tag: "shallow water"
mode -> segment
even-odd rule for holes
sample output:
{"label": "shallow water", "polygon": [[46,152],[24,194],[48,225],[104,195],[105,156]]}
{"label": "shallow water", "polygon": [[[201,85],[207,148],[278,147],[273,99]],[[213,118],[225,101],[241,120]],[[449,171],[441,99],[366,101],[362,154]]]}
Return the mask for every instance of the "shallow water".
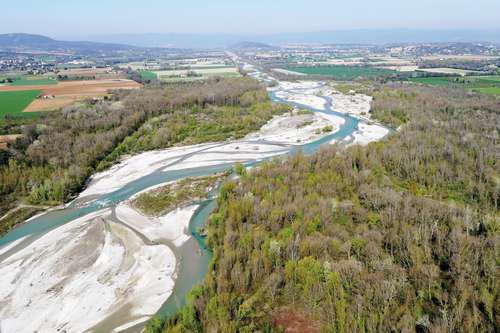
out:
{"label": "shallow water", "polygon": [[[65,208],[48,212],[32,219],[16,228],[0,239],[0,247],[16,240],[26,237],[25,239],[0,257],[0,263],[2,258],[22,248],[51,230],[75,219],[107,207],[112,207],[139,192],[155,185],[188,177],[208,175],[232,169],[232,164],[221,164],[221,165],[163,172],[159,170],[149,175],[127,184],[122,188],[112,193],[100,195],[89,202],[76,200]],[[159,313],[163,315],[170,315],[176,312],[180,307],[186,303],[186,296],[191,289],[202,281],[208,270],[208,265],[212,257],[211,253],[205,246],[204,239],[195,232],[202,227],[215,207],[215,199],[204,201],[193,216],[190,225],[190,230],[194,237],[179,248],[172,248],[181,263],[179,269],[173,293],[160,309]],[[277,97],[275,92],[271,92],[270,95],[274,102],[291,104],[308,110],[330,114],[343,118],[345,122],[337,131],[311,143],[299,147],[306,155],[318,151],[323,144],[327,144],[334,140],[338,142],[350,137],[358,128],[359,120],[351,116],[336,112],[329,99],[325,97],[327,104],[325,110],[318,110],[305,105],[287,102]],[[289,154],[297,153],[297,146],[289,149]],[[247,163],[247,165],[259,165],[263,160]],[[139,325],[127,331],[134,331],[144,325]]]}

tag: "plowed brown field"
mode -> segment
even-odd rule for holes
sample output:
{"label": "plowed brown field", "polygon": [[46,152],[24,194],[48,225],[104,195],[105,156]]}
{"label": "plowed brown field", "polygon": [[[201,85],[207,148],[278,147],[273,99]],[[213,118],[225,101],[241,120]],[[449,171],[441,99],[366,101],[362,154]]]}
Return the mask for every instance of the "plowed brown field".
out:
{"label": "plowed brown field", "polygon": [[99,97],[107,95],[110,90],[123,89],[137,89],[142,86],[135,81],[123,79],[117,79],[115,80],[96,80],[70,81],[60,82],[56,85],[36,86],[0,86],[0,91],[40,90],[45,94],[55,96],[55,98],[43,99],[37,99],[30,104],[23,112],[33,112],[55,110],[81,100],[94,97]]}

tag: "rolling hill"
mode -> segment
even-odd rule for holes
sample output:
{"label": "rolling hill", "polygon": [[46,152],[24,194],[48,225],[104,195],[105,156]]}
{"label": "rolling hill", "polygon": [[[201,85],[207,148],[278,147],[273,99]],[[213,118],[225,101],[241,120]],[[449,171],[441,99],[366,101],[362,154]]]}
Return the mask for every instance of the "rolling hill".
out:
{"label": "rolling hill", "polygon": [[0,51],[19,52],[42,51],[48,51],[52,52],[56,51],[67,52],[89,52],[110,51],[134,49],[138,47],[128,45],[109,43],[90,42],[82,41],[63,41],[55,40],[46,36],[20,33],[10,33],[8,34],[0,34]]}

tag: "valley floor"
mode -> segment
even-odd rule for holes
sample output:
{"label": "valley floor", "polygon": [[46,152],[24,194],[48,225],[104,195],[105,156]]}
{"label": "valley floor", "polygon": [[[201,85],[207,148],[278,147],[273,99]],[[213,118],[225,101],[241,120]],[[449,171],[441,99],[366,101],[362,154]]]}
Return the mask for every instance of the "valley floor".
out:
{"label": "valley floor", "polygon": [[[190,221],[198,206],[194,204],[172,211],[163,216],[154,218],[143,215],[126,201],[70,222],[38,237],[18,240],[0,249],[0,332],[61,330],[80,332],[105,327],[120,331],[143,322],[155,314],[172,292],[180,262],[176,252],[191,236],[188,229]],[[302,113],[297,110],[289,114],[275,117],[258,132],[237,141],[205,144],[152,151],[129,157],[108,170],[94,175],[87,188],[80,194],[78,201],[91,202],[95,199],[118,190],[129,184],[155,172],[172,172],[218,165],[231,165],[237,162],[248,163],[260,161],[288,153],[293,147],[312,142],[338,130],[346,121],[341,117],[322,112]],[[358,116],[369,111],[371,101],[364,95],[344,97],[316,82],[281,83],[275,95],[284,100],[322,111],[332,102],[336,112]],[[365,144],[384,137],[389,131],[378,125],[369,123],[369,119],[363,121],[353,136],[353,142]]]}

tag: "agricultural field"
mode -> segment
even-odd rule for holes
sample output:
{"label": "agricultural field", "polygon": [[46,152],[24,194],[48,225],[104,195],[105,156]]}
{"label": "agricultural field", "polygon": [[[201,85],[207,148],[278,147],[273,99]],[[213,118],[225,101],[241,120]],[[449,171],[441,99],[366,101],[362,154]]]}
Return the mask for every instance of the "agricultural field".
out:
{"label": "agricultural field", "polygon": [[161,66],[159,62],[129,62],[131,63],[126,63],[120,64],[117,66],[123,69],[127,69],[129,68],[133,70],[140,71],[145,70],[147,71],[160,70]]}
{"label": "agricultural field", "polygon": [[[26,104],[19,104],[18,109],[23,106],[20,112],[36,112],[56,110],[71,104],[88,98],[101,97],[106,96],[110,90],[123,89],[137,89],[142,86],[134,81],[122,79],[114,80],[97,80],[67,81],[61,82],[57,85],[33,86],[0,86],[0,92],[16,92],[21,95],[27,91],[37,91],[33,98]],[[42,93],[48,98],[35,98]],[[23,101],[27,101],[26,97]]]}
{"label": "agricultural field", "polygon": [[180,65],[188,65],[192,69],[214,68],[218,68],[233,67],[233,65],[231,62],[227,62],[224,58],[216,58],[214,59],[190,59],[187,61],[181,61],[177,64]]}
{"label": "agricultural field", "polygon": [[153,72],[158,76],[158,78],[162,81],[172,82],[177,81],[190,81],[204,79],[212,77],[235,77],[240,76],[238,69],[235,67],[228,67],[206,66],[194,66],[184,69],[178,69],[158,71]]}
{"label": "agricultural field", "polygon": [[[3,118],[7,115],[13,115],[17,116],[21,114],[40,94],[42,90],[27,90],[23,91],[0,91],[0,118]],[[1,89],[6,87],[0,87]]]}
{"label": "agricultural field", "polygon": [[116,72],[110,67],[104,67],[102,68],[70,68],[61,70],[57,72],[58,77],[62,80],[78,80],[95,79],[99,80],[104,79],[115,79],[123,77],[120,73]]}
{"label": "agricultural field", "polygon": [[15,80],[8,85],[13,86],[40,86],[53,85],[57,85],[59,81],[49,78],[21,78],[17,80]]}
{"label": "agricultural field", "polygon": [[421,72],[431,73],[438,74],[459,75],[464,76],[475,73],[477,73],[477,72],[470,70],[459,69],[455,68],[450,68],[444,67],[442,68],[419,68],[418,71]]}
{"label": "agricultural field", "polygon": [[445,86],[449,87],[465,89],[479,92],[492,95],[500,95],[500,75],[495,75],[491,76],[477,76],[455,77],[446,76],[438,77],[431,77],[413,78],[409,79],[411,82],[429,85],[440,86]]}
{"label": "agricultural field", "polygon": [[58,63],[56,67],[61,70],[71,69],[86,68],[92,67],[97,65],[96,64],[95,61],[69,61],[71,62],[62,63]]}
{"label": "agricultural field", "polygon": [[456,77],[442,76],[438,76],[434,77],[426,77],[410,78],[409,81],[416,83],[418,83],[437,86],[448,86],[452,84],[453,84],[453,80],[457,79]]}
{"label": "agricultural field", "polygon": [[437,61],[451,60],[456,61],[485,61],[498,59],[498,56],[492,55],[462,55],[440,54],[433,54],[431,55],[425,55],[421,57],[422,60]]}
{"label": "agricultural field", "polygon": [[284,68],[289,71],[301,73],[309,75],[313,75],[330,76],[342,80],[353,80],[359,78],[373,78],[381,76],[385,76],[397,74],[397,72],[392,70],[378,68],[372,67],[350,66],[317,66],[311,67],[290,67]]}
{"label": "agricultural field", "polygon": [[360,57],[334,57],[336,58],[331,58],[324,61],[316,61],[312,62],[316,65],[321,66],[362,66],[364,58]]}
{"label": "agricultural field", "polygon": [[140,73],[143,80],[145,80],[154,81],[158,79],[158,75],[155,73],[151,71],[143,70],[141,70]]}
{"label": "agricultural field", "polygon": [[478,88],[474,89],[474,90],[485,94],[494,95],[500,96],[500,86],[496,87],[480,88]]}

